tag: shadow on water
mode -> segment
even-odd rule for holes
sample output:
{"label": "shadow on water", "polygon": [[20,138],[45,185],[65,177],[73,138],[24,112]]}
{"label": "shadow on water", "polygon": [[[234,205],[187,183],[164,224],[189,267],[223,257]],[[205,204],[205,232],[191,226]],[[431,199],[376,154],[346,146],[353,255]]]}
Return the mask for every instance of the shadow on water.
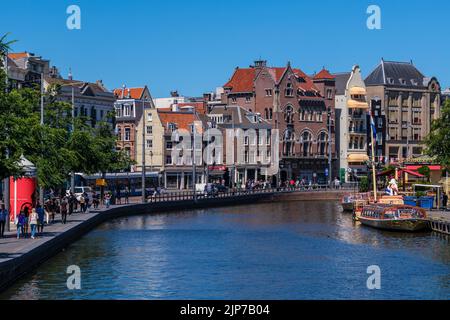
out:
{"label": "shadow on water", "polygon": [[[362,226],[352,220],[351,214],[343,213],[337,202],[299,202],[291,201],[198,210],[189,210],[165,214],[132,216],[113,220],[105,223],[38,268],[34,273],[26,276],[0,296],[3,299],[206,299],[427,299],[449,298],[450,260],[449,240],[434,233],[402,233],[382,231]],[[367,267],[374,264],[379,265],[382,271],[382,290],[373,291],[366,288]],[[82,290],[71,290],[66,287],[67,267],[74,264],[81,268]]]}

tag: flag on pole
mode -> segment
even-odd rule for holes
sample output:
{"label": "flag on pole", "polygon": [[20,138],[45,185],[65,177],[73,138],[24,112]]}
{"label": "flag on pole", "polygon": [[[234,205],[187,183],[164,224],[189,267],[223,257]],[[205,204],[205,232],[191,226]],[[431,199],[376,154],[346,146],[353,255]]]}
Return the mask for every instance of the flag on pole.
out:
{"label": "flag on pole", "polygon": [[376,140],[376,128],[374,118],[372,112],[369,112],[370,122],[371,129],[373,136],[374,140]]}

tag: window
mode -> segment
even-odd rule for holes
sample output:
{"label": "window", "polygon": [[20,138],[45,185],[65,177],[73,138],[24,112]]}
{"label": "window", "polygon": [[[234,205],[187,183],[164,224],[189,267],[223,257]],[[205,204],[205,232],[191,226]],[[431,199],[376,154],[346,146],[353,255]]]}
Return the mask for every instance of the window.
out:
{"label": "window", "polygon": [[306,131],[302,133],[301,140],[301,151],[303,156],[306,157],[311,155],[312,153],[312,134],[308,131]]}
{"label": "window", "polygon": [[120,106],[115,108],[116,116],[117,117],[121,117],[122,115],[121,108]]}
{"label": "window", "polygon": [[244,139],[244,145],[247,145],[245,146],[249,145],[249,136],[245,136]]}
{"label": "window", "polygon": [[329,99],[333,99],[333,94],[332,89],[327,89],[327,98]]}
{"label": "window", "polygon": [[318,145],[318,152],[320,156],[322,156],[326,155],[328,142],[327,144],[328,136],[328,134],[324,132],[322,132],[319,134],[319,138],[317,143]]}
{"label": "window", "polygon": [[246,103],[249,103],[251,100],[251,96],[246,96],[245,99],[246,99]]}
{"label": "window", "polygon": [[272,89],[265,89],[266,96],[270,96],[268,97],[272,96]]}
{"label": "window", "polygon": [[129,105],[124,105],[123,114],[124,117],[129,117],[131,114],[131,106]]}
{"label": "window", "polygon": [[231,99],[232,103],[236,103],[236,99],[237,100],[235,96],[232,96]]}
{"label": "window", "polygon": [[269,119],[269,113],[267,108],[265,108],[264,113],[265,119]]}
{"label": "window", "polygon": [[293,123],[293,109],[290,105],[286,107],[285,111],[284,118],[286,122],[286,123],[291,124]]}
{"label": "window", "polygon": [[150,121],[151,123],[152,119],[152,113],[148,113],[147,116],[147,121]]}
{"label": "window", "polygon": [[292,97],[293,95],[294,89],[293,91],[292,83],[288,83],[286,86],[285,91],[285,96],[288,97]]}
{"label": "window", "polygon": [[171,165],[172,163],[172,159],[171,155],[167,155],[166,158],[166,163],[165,161],[166,165]]}
{"label": "window", "polygon": [[177,128],[175,123],[168,123],[168,130],[172,132],[176,130],[176,128]]}
{"label": "window", "polygon": [[272,120],[273,116],[273,110],[271,107],[269,110],[269,119]]}
{"label": "window", "polygon": [[151,142],[154,142],[150,139],[149,138],[146,142],[146,147],[151,149],[153,147],[153,143]]}
{"label": "window", "polygon": [[173,146],[173,145],[172,141],[167,141],[166,144],[166,148],[167,150],[171,150]]}
{"label": "window", "polygon": [[121,127],[118,127],[117,132],[117,136],[119,141],[122,141],[122,132]]}
{"label": "window", "polygon": [[152,126],[147,126],[146,128],[146,132],[148,135],[152,135],[153,131],[152,133]]}
{"label": "window", "polygon": [[126,141],[130,141],[131,137],[131,129],[129,128],[125,128],[125,135],[124,140]]}

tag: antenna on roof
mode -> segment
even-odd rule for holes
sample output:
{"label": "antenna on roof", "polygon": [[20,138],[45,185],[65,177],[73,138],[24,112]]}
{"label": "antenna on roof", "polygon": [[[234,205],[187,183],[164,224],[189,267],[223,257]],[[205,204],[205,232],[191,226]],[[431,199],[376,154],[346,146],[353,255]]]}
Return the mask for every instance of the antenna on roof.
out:
{"label": "antenna on roof", "polygon": [[73,78],[71,68],[69,68],[68,78],[69,80],[73,80]]}
{"label": "antenna on roof", "polygon": [[413,61],[414,60],[410,59],[410,64],[413,65]]}

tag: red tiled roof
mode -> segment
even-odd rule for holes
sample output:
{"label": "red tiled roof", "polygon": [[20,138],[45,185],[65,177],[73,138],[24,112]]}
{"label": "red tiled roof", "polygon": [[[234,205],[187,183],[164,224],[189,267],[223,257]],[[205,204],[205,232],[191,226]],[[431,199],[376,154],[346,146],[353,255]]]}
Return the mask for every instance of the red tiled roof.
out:
{"label": "red tiled roof", "polygon": [[327,69],[323,68],[319,73],[314,76],[314,79],[334,79],[336,78],[332,75],[330,73]]}
{"label": "red tiled roof", "polygon": [[[253,90],[255,76],[256,72],[256,68],[237,68],[232,77],[224,86],[224,88],[231,88],[232,92],[252,92]],[[305,91],[318,91],[317,87],[313,83],[312,79],[299,69],[292,69],[295,75],[304,79],[306,82],[299,82],[298,87]],[[274,78],[276,82],[279,82],[285,71],[286,71],[287,67],[267,67],[268,70]]]}
{"label": "red tiled roof", "polygon": [[195,111],[198,113],[206,113],[204,103],[202,102],[194,102],[192,103],[178,103],[178,107],[180,108],[187,107],[194,107]]}
{"label": "red tiled roof", "polygon": [[[138,88],[127,88],[123,89],[123,88],[114,89],[114,94],[117,98],[121,99],[122,98],[141,99],[144,91],[145,89],[145,87],[140,87]],[[128,96],[130,93],[130,97]]]}
{"label": "red tiled roof", "polygon": [[232,91],[237,92],[253,92],[253,87],[255,75],[255,68],[239,68],[235,70],[235,71],[232,77],[223,87],[228,87],[232,88]]}
{"label": "red tiled roof", "polygon": [[293,69],[294,74],[298,77],[300,77],[306,81],[304,82],[299,82],[297,87],[305,91],[319,91],[315,85],[314,84],[311,78],[302,71],[299,69]]}
{"label": "red tiled roof", "polygon": [[20,59],[23,58],[28,57],[29,53],[25,52],[22,52],[18,53],[10,53],[9,52],[8,57],[14,60]]}
{"label": "red tiled roof", "polygon": [[162,111],[158,108],[158,115],[162,124],[167,131],[167,127],[168,123],[172,123],[176,124],[177,128],[180,129],[184,129],[189,131],[190,129],[189,125],[193,124],[197,119],[196,118],[194,114],[195,113],[182,112]]}

